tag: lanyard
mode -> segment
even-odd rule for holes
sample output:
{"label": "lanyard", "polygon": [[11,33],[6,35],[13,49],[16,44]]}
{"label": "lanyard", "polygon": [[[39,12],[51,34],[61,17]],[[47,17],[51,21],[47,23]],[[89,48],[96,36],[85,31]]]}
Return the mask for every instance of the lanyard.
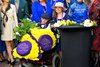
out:
{"label": "lanyard", "polygon": [[47,6],[43,6],[43,10],[45,14],[47,11]]}

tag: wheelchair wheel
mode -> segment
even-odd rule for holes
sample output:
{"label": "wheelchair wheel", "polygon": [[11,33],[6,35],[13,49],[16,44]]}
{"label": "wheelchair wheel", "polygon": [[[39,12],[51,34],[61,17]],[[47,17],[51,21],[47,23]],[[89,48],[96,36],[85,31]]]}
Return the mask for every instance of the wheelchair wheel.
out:
{"label": "wheelchair wheel", "polygon": [[60,59],[58,54],[55,54],[52,60],[52,67],[60,67],[61,65],[61,59]]}

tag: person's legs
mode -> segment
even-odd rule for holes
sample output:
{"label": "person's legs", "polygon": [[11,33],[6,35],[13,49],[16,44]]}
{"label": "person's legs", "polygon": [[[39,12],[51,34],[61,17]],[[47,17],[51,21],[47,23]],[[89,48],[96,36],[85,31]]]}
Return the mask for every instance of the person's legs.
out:
{"label": "person's legs", "polygon": [[12,53],[12,49],[11,45],[12,47],[12,42],[11,41],[7,41],[5,42],[6,44],[7,51],[8,55],[8,59],[12,62],[10,63],[14,62],[14,59]]}

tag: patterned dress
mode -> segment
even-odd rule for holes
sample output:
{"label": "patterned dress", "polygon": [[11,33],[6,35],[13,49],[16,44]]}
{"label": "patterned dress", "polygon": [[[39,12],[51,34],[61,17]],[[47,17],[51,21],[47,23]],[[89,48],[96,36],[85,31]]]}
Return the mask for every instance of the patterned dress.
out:
{"label": "patterned dress", "polygon": [[100,49],[100,0],[94,0],[94,1],[90,8],[89,9],[89,15],[90,19],[95,20],[97,22],[98,26],[97,27],[93,29],[94,34],[93,45],[93,49],[97,51],[99,51]]}

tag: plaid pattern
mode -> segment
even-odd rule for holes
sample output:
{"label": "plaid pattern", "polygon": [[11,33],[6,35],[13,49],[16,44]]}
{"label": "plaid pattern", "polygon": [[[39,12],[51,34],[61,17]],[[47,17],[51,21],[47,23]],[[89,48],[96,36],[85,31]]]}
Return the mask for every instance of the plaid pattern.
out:
{"label": "plaid pattern", "polygon": [[95,20],[97,23],[98,25],[99,26],[93,29],[94,35],[93,46],[92,46],[94,50],[99,51],[100,51],[100,0],[94,0],[93,4],[92,5],[89,9],[89,15],[90,19]]}
{"label": "plaid pattern", "polygon": [[94,0],[93,4],[92,5],[89,9],[89,13],[90,19],[97,21],[97,23],[100,23],[99,21],[100,19],[100,0]]}

